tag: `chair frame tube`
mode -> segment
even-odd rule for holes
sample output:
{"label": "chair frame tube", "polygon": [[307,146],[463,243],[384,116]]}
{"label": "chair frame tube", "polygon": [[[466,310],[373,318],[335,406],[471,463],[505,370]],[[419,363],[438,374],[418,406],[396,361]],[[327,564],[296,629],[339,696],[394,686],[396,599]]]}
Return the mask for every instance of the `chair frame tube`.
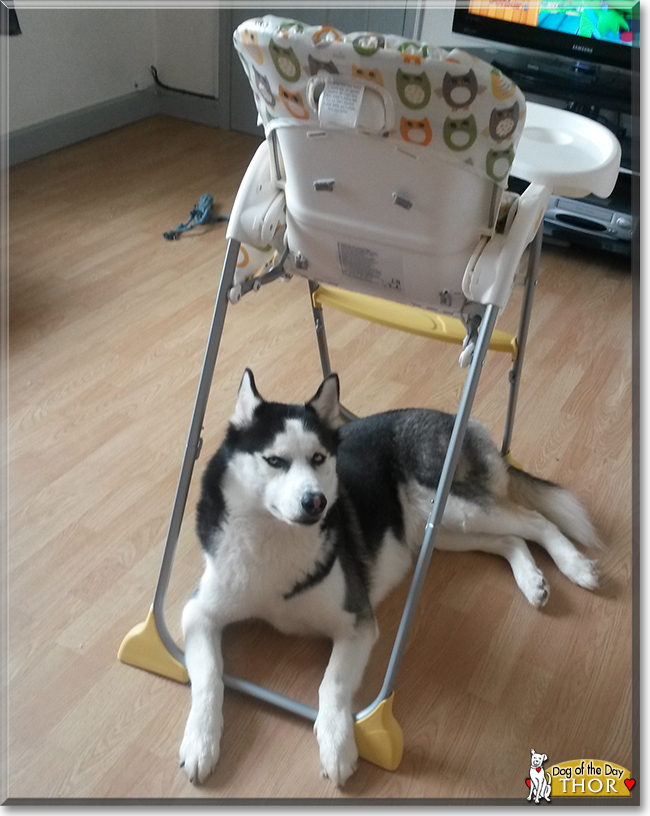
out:
{"label": "chair frame tube", "polygon": [[517,355],[509,375],[510,387],[508,404],[501,452],[505,457],[509,452],[513,433],[514,421],[529,327],[532,311],[534,295],[539,273],[539,263],[543,238],[543,226],[541,223],[537,232],[529,247],[529,253],[526,277],[525,290],[517,337]]}
{"label": "chair frame tube", "polygon": [[228,243],[201,374],[185,451],[177,488],[163,555],[154,596],[153,611],[158,633],[166,648],[174,658],[184,665],[184,655],[169,632],[164,615],[164,604],[194,468],[194,465],[200,454],[202,443],[201,433],[228,305],[228,293],[233,284],[235,270],[241,242],[231,238]]}

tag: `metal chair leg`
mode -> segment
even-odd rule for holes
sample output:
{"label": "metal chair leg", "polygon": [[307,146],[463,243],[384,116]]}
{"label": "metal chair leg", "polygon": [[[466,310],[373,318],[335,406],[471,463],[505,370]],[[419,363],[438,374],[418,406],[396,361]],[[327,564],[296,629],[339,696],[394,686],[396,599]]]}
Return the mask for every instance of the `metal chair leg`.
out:
{"label": "metal chair leg", "polygon": [[230,239],[227,249],[201,374],[191,423],[161,564],[152,607],[145,623],[135,627],[126,635],[118,653],[118,658],[123,662],[182,681],[187,681],[183,652],[176,644],[167,627],[164,614],[164,604],[195,462],[200,453],[202,443],[201,432],[228,305],[228,293],[232,286],[240,245],[238,241]]}
{"label": "metal chair leg", "polygon": [[[316,334],[323,377],[329,376],[332,372],[324,323],[324,316],[322,307],[315,305],[313,296],[318,286],[318,284],[310,280],[309,284],[310,298],[315,330]],[[340,416],[343,422],[348,422],[358,417],[342,405],[340,405]]]}
{"label": "metal chair leg", "polygon": [[539,272],[539,264],[543,235],[543,224],[541,223],[535,237],[530,245],[526,279],[526,285],[517,338],[517,355],[509,375],[510,389],[501,453],[505,456],[509,453],[513,431],[515,413],[519,390],[529,326],[532,310],[534,294]]}
{"label": "metal chair leg", "polygon": [[332,373],[327,342],[324,323],[324,319],[322,307],[315,305],[313,295],[318,288],[318,284],[310,280],[309,285],[310,298],[313,317],[323,377],[327,377]]}
{"label": "metal chair leg", "polygon": [[485,311],[471,365],[468,373],[434,501],[425,530],[425,534],[389,662],[382,687],[375,701],[356,715],[355,719],[359,721],[368,717],[389,698],[392,692],[428,567],[433,551],[438,530],[441,524],[445,507],[460,454],[480,376],[482,366],[489,346],[490,338],[498,316],[498,307],[489,304]]}

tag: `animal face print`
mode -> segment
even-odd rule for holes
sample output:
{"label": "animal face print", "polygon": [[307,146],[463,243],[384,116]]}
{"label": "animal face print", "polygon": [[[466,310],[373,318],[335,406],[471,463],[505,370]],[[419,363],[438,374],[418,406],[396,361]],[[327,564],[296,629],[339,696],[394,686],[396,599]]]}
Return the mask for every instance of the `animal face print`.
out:
{"label": "animal face print", "polygon": [[409,42],[408,41],[403,43],[397,49],[402,53],[404,62],[416,65],[420,65],[423,57],[427,58],[431,52],[429,48],[425,43]]}
{"label": "animal face print", "polygon": [[312,41],[315,46],[320,47],[326,47],[335,42],[340,42],[342,39],[341,33],[332,27],[326,26],[321,26],[312,36]]}
{"label": "animal face print", "polygon": [[358,54],[365,57],[372,56],[381,48],[385,47],[385,39],[382,35],[378,35],[370,33],[360,35],[354,39],[352,44],[355,51]]}
{"label": "animal face print", "polygon": [[405,106],[411,109],[419,109],[425,107],[429,102],[431,95],[431,88],[429,80],[426,73],[416,74],[408,74],[399,69],[396,78],[396,85],[399,97]]}
{"label": "animal face print", "polygon": [[476,121],[474,115],[455,119],[448,117],[443,125],[443,138],[446,144],[451,150],[460,151],[469,149],[474,143],[478,135]]}
{"label": "animal face print", "polygon": [[306,109],[300,94],[286,90],[281,84],[278,91],[278,97],[283,103],[290,114],[295,118],[303,120],[309,118],[309,114]]}
{"label": "animal face print", "polygon": [[283,48],[271,40],[269,43],[269,51],[278,74],[285,80],[289,82],[296,82],[300,79],[301,71],[300,64],[292,48]]}
{"label": "animal face print", "polygon": [[360,79],[369,80],[383,87],[384,85],[382,77],[379,71],[374,68],[368,68],[364,69],[352,64],[352,77]]}
{"label": "animal face print", "polygon": [[446,73],[443,81],[442,94],[444,99],[451,108],[455,110],[462,108],[468,108],[472,103],[476,97],[478,92],[478,85],[475,74],[473,70],[470,70],[462,76],[455,76],[450,73]]}
{"label": "animal face print", "polygon": [[514,160],[514,149],[511,144],[507,150],[489,150],[486,159],[486,172],[490,178],[497,182],[503,181],[506,177]]}
{"label": "animal face print", "polygon": [[304,32],[304,25],[296,21],[287,21],[280,24],[278,28],[278,36],[285,38],[287,38],[290,32],[293,31],[296,33],[301,34]]}
{"label": "animal face print", "polygon": [[264,100],[269,106],[274,107],[276,103],[276,101],[272,93],[268,79],[257,71],[256,66],[252,66],[254,74],[255,82],[257,89]]}
{"label": "animal face print", "polygon": [[256,62],[261,65],[263,61],[263,54],[258,42],[258,35],[256,31],[244,30],[242,33],[242,43],[243,45],[251,55]]}
{"label": "animal face print", "polygon": [[311,76],[313,76],[322,71],[332,74],[339,74],[339,71],[333,61],[326,62],[315,58],[310,54],[308,56],[308,69]]}
{"label": "animal face print", "polygon": [[400,132],[402,137],[405,141],[423,146],[427,145],[431,142],[432,136],[432,130],[428,119],[426,118],[419,120],[402,117],[400,123]]}
{"label": "animal face print", "polygon": [[512,107],[500,110],[494,108],[492,111],[489,124],[489,130],[491,138],[498,142],[508,139],[514,132],[517,126],[519,119],[519,106],[516,102]]}

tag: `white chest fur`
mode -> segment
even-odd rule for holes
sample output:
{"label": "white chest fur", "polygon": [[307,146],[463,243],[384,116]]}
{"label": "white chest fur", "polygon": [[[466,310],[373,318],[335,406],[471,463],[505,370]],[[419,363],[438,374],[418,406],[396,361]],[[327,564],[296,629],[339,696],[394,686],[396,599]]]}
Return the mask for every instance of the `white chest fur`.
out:
{"label": "white chest fur", "polygon": [[201,592],[211,597],[216,613],[223,623],[250,618],[261,618],[285,633],[319,633],[332,636],[353,623],[353,617],[344,611],[345,581],[337,562],[325,579],[309,590],[286,598],[297,583],[305,579],[324,555],[322,536],[317,525],[310,527],[284,524],[265,513],[256,515],[230,519],[216,538],[214,555],[206,555],[206,568],[201,584]]}

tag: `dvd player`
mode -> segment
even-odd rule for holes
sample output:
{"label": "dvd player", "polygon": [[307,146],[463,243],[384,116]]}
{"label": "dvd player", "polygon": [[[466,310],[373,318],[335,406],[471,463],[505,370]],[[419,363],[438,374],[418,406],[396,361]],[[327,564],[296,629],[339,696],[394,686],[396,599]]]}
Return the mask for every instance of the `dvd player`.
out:
{"label": "dvd player", "polygon": [[[608,251],[629,257],[632,252],[633,239],[639,227],[638,207],[633,203],[635,199],[633,191],[635,177],[628,173],[621,172],[614,190],[608,199],[601,199],[592,195],[582,199],[576,199],[555,195],[551,195],[544,221],[544,235],[549,241],[566,245],[574,244]],[[528,186],[526,182],[511,175],[508,187],[519,194]]]}
{"label": "dvd player", "polygon": [[629,213],[621,212],[579,200],[557,196],[551,196],[545,218],[545,225],[567,228],[580,233],[595,235],[617,241],[631,241],[639,219]]}

